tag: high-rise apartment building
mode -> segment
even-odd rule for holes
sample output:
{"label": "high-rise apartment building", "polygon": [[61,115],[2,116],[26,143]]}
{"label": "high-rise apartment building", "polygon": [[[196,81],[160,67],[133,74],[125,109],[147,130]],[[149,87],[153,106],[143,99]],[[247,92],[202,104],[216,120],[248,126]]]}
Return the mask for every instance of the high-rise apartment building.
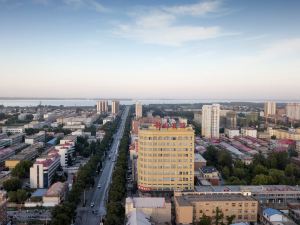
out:
{"label": "high-rise apartment building", "polygon": [[207,138],[219,138],[219,133],[220,113],[220,105],[218,104],[214,104],[212,105],[203,105],[202,110],[202,136],[206,137]]}
{"label": "high-rise apartment building", "polygon": [[119,101],[113,100],[112,103],[112,114],[118,114],[119,110]]}
{"label": "high-rise apartment building", "polygon": [[276,115],[276,102],[270,101],[266,102],[265,101],[264,108],[264,114],[266,117]]}
{"label": "high-rise apartment building", "polygon": [[141,118],[143,116],[142,105],[140,102],[136,102],[135,110],[136,118]]}
{"label": "high-rise apartment building", "polygon": [[100,100],[102,101],[97,101],[97,113],[99,114],[103,113],[107,113],[108,111],[108,101],[106,100]]}
{"label": "high-rise apartment building", "polygon": [[300,120],[300,103],[288,103],[286,106],[286,113],[288,118],[292,120]]}
{"label": "high-rise apartment building", "polygon": [[237,127],[237,117],[236,112],[232,111],[230,111],[226,113],[226,128],[232,129]]}
{"label": "high-rise apartment building", "polygon": [[178,128],[175,123],[170,126],[171,127],[164,125],[162,126],[154,125],[140,127],[138,134],[139,136],[138,144],[139,148],[138,153],[138,161],[137,165],[138,175],[138,188],[142,191],[162,191],[185,190],[194,190],[194,130],[191,126],[186,127],[181,124]]}

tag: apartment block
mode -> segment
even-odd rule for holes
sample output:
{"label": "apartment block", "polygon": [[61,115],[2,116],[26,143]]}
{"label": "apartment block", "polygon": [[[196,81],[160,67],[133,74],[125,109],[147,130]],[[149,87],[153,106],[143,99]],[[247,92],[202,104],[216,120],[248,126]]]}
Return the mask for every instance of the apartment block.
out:
{"label": "apartment block", "polygon": [[272,101],[267,101],[269,102],[265,102],[264,107],[264,113],[265,117],[273,116],[276,115],[276,102]]}
{"label": "apartment block", "polygon": [[294,120],[300,120],[300,103],[288,103],[286,106],[286,114],[289,119]]}
{"label": "apartment block", "polygon": [[98,114],[107,113],[108,111],[108,101],[106,100],[100,100],[102,101],[97,101],[97,112]]}
{"label": "apartment block", "polygon": [[156,124],[154,127],[153,125],[147,126],[141,126],[138,132],[138,147],[139,145],[137,166],[138,176],[138,188],[142,191],[162,191],[185,190],[193,190],[194,186],[194,131],[192,127],[178,126],[175,124],[170,125],[164,124],[165,125]]}
{"label": "apartment block", "polygon": [[54,175],[57,169],[60,165],[60,156],[56,150],[52,151],[51,151],[46,155],[36,159],[35,163],[33,165],[30,169],[30,187],[33,188],[48,188],[51,184]]}
{"label": "apartment block", "polygon": [[64,167],[68,165],[68,161],[70,156],[71,158],[75,150],[75,144],[67,143],[63,144],[60,144],[55,146],[55,148],[60,156],[60,163],[62,167]]}
{"label": "apartment block", "polygon": [[211,105],[203,105],[202,110],[202,136],[206,137],[207,138],[219,138],[220,117],[220,105],[218,104],[215,104]]}
{"label": "apartment block", "polygon": [[119,110],[119,105],[120,105],[119,101],[113,100],[112,103],[112,114],[118,114]]}
{"label": "apartment block", "polygon": [[142,117],[143,116],[143,112],[142,105],[140,102],[136,102],[135,108],[135,112],[136,116],[137,119]]}

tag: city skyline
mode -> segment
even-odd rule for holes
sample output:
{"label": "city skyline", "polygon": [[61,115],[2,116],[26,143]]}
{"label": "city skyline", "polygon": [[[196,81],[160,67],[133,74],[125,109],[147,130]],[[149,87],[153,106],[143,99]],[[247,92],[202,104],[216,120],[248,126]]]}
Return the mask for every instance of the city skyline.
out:
{"label": "city skyline", "polygon": [[197,0],[179,1],[145,1],[47,0],[0,0],[0,27],[1,31],[0,42],[0,97],[8,97],[117,98],[190,99],[291,100],[298,100],[300,85],[300,31],[298,27],[300,1],[245,1],[221,0],[201,1]]}

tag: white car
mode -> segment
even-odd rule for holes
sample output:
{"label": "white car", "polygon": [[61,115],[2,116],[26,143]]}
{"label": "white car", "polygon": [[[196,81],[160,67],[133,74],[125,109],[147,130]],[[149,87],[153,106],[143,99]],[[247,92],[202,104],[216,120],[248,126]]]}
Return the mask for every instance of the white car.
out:
{"label": "white car", "polygon": [[93,208],[95,205],[93,201],[90,206]]}
{"label": "white car", "polygon": [[100,183],[97,187],[99,190],[101,187]]}

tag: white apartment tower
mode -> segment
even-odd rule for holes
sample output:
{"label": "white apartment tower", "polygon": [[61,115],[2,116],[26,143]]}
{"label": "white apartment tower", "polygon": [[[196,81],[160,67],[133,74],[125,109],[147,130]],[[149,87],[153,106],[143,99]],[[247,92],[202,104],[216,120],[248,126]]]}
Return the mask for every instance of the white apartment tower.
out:
{"label": "white apartment tower", "polygon": [[292,120],[300,120],[300,103],[288,103],[286,106],[286,113],[288,118]]}
{"label": "white apartment tower", "polygon": [[119,110],[119,101],[113,100],[112,103],[112,114],[118,114]]}
{"label": "white apartment tower", "polygon": [[142,104],[140,102],[136,102],[135,110],[136,118],[141,118],[143,114],[142,108]]}
{"label": "white apartment tower", "polygon": [[108,111],[108,104],[107,100],[100,100],[102,101],[97,101],[97,114],[107,113]]}
{"label": "white apartment tower", "polygon": [[264,113],[265,117],[276,115],[276,102],[272,101],[267,101],[269,102],[265,102],[264,107]]}
{"label": "white apartment tower", "polygon": [[212,105],[203,105],[202,110],[202,136],[206,137],[207,138],[219,138],[219,133],[220,113],[220,105],[218,104],[214,104]]}

